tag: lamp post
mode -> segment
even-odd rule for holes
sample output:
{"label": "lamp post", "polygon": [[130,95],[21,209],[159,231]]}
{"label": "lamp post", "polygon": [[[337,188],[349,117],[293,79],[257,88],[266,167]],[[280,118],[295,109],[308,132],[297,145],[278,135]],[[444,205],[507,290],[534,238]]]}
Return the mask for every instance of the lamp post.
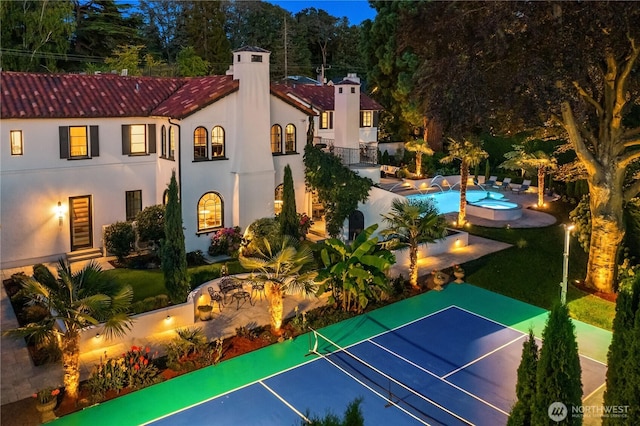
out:
{"label": "lamp post", "polygon": [[568,266],[569,260],[570,238],[570,232],[575,228],[573,224],[568,225],[564,224],[565,232],[564,248],[563,257],[563,279],[561,285],[561,302],[563,305],[566,304],[567,291],[568,281]]}

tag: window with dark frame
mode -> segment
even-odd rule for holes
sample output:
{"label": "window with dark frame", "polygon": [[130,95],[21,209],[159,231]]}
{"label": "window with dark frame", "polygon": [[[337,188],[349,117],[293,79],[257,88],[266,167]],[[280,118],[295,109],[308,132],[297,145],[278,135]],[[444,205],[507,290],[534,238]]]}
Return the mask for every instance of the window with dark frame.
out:
{"label": "window with dark frame", "polygon": [[329,129],[333,128],[333,112],[331,111],[325,111],[321,113],[319,125],[320,129]]}
{"label": "window with dark frame", "polygon": [[161,130],[161,157],[166,159],[167,155],[167,134],[165,125],[162,125]]}
{"label": "window with dark frame", "polygon": [[87,126],[69,126],[69,153],[71,158],[85,158],[89,156],[88,147]]}
{"label": "window with dark frame", "polygon": [[203,127],[197,127],[194,132],[194,161],[208,160],[207,149],[207,130]]}
{"label": "window with dark frame", "polygon": [[296,127],[292,124],[288,124],[285,129],[285,152],[296,152]]}
{"label": "window with dark frame", "polygon": [[134,190],[132,191],[126,191],[126,221],[134,221],[138,213],[142,211],[142,190]]}
{"label": "window with dark frame", "polygon": [[282,130],[281,126],[276,124],[272,126],[271,131],[271,150],[273,154],[277,154],[282,152]]}
{"label": "window with dark frame", "polygon": [[373,111],[362,111],[361,114],[361,127],[373,127]]}
{"label": "window with dark frame", "polygon": [[225,132],[223,127],[219,126],[214,126],[211,133],[212,158],[221,157],[225,157]]}
{"label": "window with dark frame", "polygon": [[197,208],[198,220],[198,232],[206,232],[214,229],[223,227],[223,204],[222,199],[218,193],[214,192],[208,192],[202,196],[198,202]]}

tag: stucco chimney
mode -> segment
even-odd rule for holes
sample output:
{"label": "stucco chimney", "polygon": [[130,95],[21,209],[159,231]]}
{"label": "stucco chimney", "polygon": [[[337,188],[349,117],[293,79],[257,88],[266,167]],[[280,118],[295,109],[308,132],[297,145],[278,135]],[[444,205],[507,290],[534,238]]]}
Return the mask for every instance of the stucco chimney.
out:
{"label": "stucco chimney", "polygon": [[334,86],[334,123],[335,145],[340,147],[353,148],[359,148],[360,99],[360,83],[345,78]]}

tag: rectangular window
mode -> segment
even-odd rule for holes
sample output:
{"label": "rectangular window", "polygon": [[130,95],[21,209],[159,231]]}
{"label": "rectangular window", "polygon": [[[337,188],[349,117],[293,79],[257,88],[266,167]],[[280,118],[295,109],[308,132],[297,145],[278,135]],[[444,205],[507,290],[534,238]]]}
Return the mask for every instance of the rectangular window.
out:
{"label": "rectangular window", "polygon": [[135,190],[133,191],[126,191],[126,220],[131,221],[135,220],[136,216],[142,209],[142,199],[141,190]]}
{"label": "rectangular window", "polygon": [[262,56],[260,55],[251,55],[251,62],[262,62]]}
{"label": "rectangular window", "polygon": [[373,112],[371,111],[362,111],[361,114],[361,127],[373,127]]}
{"label": "rectangular window", "polygon": [[175,128],[174,126],[170,126],[169,131],[169,159],[174,160],[175,156],[175,147],[176,139],[175,141],[176,136],[175,132]]}
{"label": "rectangular window", "polygon": [[88,157],[88,145],[87,130],[86,126],[69,126],[69,134],[70,158]]}
{"label": "rectangular window", "polygon": [[10,130],[11,150],[11,155],[23,155],[23,138],[21,130]]}
{"label": "rectangular window", "polygon": [[130,154],[146,154],[146,125],[143,124],[139,125],[130,125]]}
{"label": "rectangular window", "polygon": [[331,111],[326,111],[321,113],[320,120],[320,129],[332,129],[333,127],[333,112]]}

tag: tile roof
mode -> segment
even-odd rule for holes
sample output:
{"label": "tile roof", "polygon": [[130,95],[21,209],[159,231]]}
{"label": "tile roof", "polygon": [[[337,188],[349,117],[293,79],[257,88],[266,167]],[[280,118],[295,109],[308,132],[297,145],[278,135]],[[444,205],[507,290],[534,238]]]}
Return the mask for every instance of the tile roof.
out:
{"label": "tile roof", "polygon": [[105,117],[164,116],[183,118],[238,89],[239,83],[230,76],[215,76],[188,78],[129,77],[110,74],[89,75],[73,74],[46,74],[11,72],[2,72],[0,81],[1,91],[1,117],[6,118],[60,118]]}
{"label": "tile roof", "polygon": [[[229,75],[183,78],[170,78],[123,76],[112,74],[84,75],[80,74],[47,74],[12,72],[0,72],[1,105],[0,116],[4,118],[58,118],[163,116],[181,119],[238,90],[239,82]],[[320,110],[334,110],[334,86],[271,84],[271,94],[310,115],[315,112],[287,94],[292,93]],[[360,108],[366,110],[381,110],[382,106],[364,94],[360,95]]]}
{"label": "tile roof", "polygon": [[2,72],[0,81],[1,91],[1,117],[6,118],[53,118],[76,117],[123,117],[147,115],[184,83],[178,78],[125,77],[111,74],[91,75],[65,74],[46,74],[11,72]]}
{"label": "tile roof", "polygon": [[239,89],[239,82],[229,75],[215,75],[217,76],[198,77],[188,78],[182,80],[184,84],[168,98],[153,110],[151,115],[162,116],[168,116],[179,119],[185,117]]}
{"label": "tile roof", "polygon": [[[323,85],[323,86],[308,84],[277,84],[279,90],[286,93],[290,93],[311,104],[315,107],[325,111],[335,110],[334,102],[335,90],[334,86]],[[381,110],[384,108],[381,105],[364,93],[360,93],[360,110]],[[356,84],[350,81],[347,83]]]}

